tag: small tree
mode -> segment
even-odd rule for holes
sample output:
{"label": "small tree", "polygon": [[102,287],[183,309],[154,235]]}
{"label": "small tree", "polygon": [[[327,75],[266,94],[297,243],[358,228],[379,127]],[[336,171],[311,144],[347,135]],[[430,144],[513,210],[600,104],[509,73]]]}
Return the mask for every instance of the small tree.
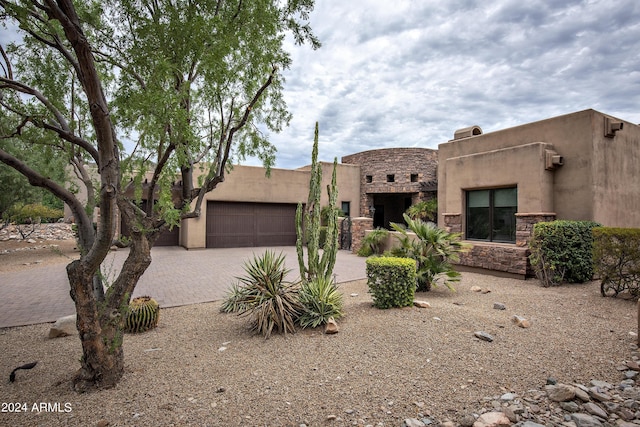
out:
{"label": "small tree", "polygon": [[[72,382],[78,391],[115,386],[124,373],[123,333],[120,320],[139,279],[151,263],[151,247],[162,232],[184,219],[200,217],[204,196],[222,182],[231,162],[255,154],[267,167],[273,163],[275,150],[260,128],[277,132],[287,125],[290,117],[282,95],[282,72],[292,61],[283,47],[285,33],[291,32],[298,43],[309,41],[314,48],[320,46],[307,24],[301,23],[313,8],[313,0],[197,1],[176,0],[171,2],[119,0],[84,2],[68,0],[0,0],[4,22],[11,22],[22,32],[15,42],[0,47],[0,161],[26,177],[32,186],[43,188],[69,206],[76,222],[81,256],[66,267],[77,316],[77,327],[82,345],[80,368]],[[117,224],[117,212],[130,233],[130,251],[117,277],[106,289],[98,271],[110,249]],[[63,181],[45,173],[25,151],[54,156],[70,164],[86,190],[87,202],[80,199]],[[123,153],[123,136],[136,144],[129,154]],[[101,210],[96,229],[92,220],[95,207]],[[18,150],[16,140],[32,150]],[[132,197],[127,190],[130,184],[135,189]],[[92,164],[98,177],[90,176]],[[149,176],[148,186],[141,183]]]}

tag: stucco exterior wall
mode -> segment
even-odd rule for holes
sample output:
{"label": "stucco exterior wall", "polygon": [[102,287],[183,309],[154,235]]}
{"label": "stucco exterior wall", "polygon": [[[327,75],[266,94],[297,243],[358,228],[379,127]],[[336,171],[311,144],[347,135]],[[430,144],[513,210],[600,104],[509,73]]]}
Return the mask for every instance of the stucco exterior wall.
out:
{"label": "stucco exterior wall", "polygon": [[[438,222],[440,226],[458,229],[465,235],[465,190],[502,187],[518,185],[518,221],[533,218],[550,218],[580,220],[595,220],[607,226],[640,227],[640,152],[640,127],[593,110],[586,110],[495,132],[449,141],[439,145],[438,195],[439,203]],[[514,256],[509,263],[489,262],[497,270],[512,271],[514,263],[518,263],[516,270],[524,271],[517,258],[527,256],[526,251],[519,255]],[[623,123],[623,128],[610,137],[605,136],[605,117]],[[475,242],[481,247],[482,258],[487,259],[492,247],[504,255],[504,245]],[[532,228],[522,226],[515,246],[524,246],[528,238],[523,232]],[[550,153],[562,157],[562,164],[550,164]],[[485,263],[482,268],[493,268]],[[478,257],[469,256],[469,261]]]}
{"label": "stucco exterior wall", "polygon": [[[225,176],[225,181],[219,184],[217,188],[207,194],[202,204],[202,210],[199,218],[184,220],[181,226],[180,244],[186,248],[192,249],[206,247],[206,231],[207,201],[245,202],[268,203],[283,203],[294,204],[307,202],[309,189],[310,172],[308,168],[293,170],[271,168],[271,177],[265,177],[265,169],[261,167],[241,166],[236,166]],[[337,173],[338,195],[338,208],[342,201],[350,201],[352,208],[352,215],[358,215],[357,209],[359,192],[359,171],[357,167],[338,164]],[[321,205],[328,205],[327,185],[331,183],[333,163],[320,162],[323,170]]]}

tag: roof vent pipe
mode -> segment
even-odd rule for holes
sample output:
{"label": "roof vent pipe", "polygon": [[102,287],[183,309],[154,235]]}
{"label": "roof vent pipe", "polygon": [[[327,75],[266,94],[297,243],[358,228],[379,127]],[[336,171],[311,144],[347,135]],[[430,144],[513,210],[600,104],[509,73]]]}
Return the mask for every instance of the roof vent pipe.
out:
{"label": "roof vent pipe", "polygon": [[472,127],[463,128],[455,131],[454,136],[454,140],[456,140],[470,137],[480,135],[483,133],[481,128],[478,126],[470,126]]}

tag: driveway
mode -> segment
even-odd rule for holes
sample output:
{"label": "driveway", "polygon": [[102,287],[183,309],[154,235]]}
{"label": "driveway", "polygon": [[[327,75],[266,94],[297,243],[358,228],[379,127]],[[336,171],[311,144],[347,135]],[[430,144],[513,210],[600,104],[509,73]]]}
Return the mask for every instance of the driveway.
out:
{"label": "driveway", "polygon": [[[180,247],[158,247],[152,249],[152,263],[138,283],[133,296],[149,295],[156,299],[162,307],[172,307],[220,300],[237,276],[244,275],[243,263],[268,249],[286,255],[286,267],[292,270],[288,277],[291,281],[299,276],[295,247],[210,249],[186,250]],[[69,286],[65,271],[66,263],[37,267],[25,271],[0,273],[0,328],[50,322],[75,312],[74,305],[69,295]],[[348,251],[339,251],[334,272],[338,283],[365,278],[365,258],[359,257]],[[115,277],[127,254],[127,249],[111,253],[105,261],[103,271],[109,279]]]}

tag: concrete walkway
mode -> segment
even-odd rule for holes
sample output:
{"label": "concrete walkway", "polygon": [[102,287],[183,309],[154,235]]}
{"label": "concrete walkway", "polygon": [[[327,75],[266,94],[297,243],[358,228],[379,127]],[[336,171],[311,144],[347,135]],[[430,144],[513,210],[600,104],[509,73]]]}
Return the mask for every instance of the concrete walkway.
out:
{"label": "concrete walkway", "polygon": [[[254,254],[261,255],[267,248],[246,248],[187,250],[180,247],[158,247],[152,249],[152,263],[139,282],[133,296],[149,295],[155,298],[163,308],[221,300],[229,286],[236,281],[235,277],[244,275],[243,263],[252,259]],[[20,272],[0,273],[0,328],[50,322],[60,317],[75,313],[74,305],[69,295],[69,286],[66,274],[66,263],[49,266],[36,267]],[[365,278],[365,258],[359,257],[348,251],[339,251],[334,272],[339,283]],[[270,250],[286,255],[286,267],[292,270],[287,279],[292,280],[300,276],[295,247],[277,247]],[[127,255],[128,250],[120,250],[110,254],[105,261],[103,272],[113,279]]]}

